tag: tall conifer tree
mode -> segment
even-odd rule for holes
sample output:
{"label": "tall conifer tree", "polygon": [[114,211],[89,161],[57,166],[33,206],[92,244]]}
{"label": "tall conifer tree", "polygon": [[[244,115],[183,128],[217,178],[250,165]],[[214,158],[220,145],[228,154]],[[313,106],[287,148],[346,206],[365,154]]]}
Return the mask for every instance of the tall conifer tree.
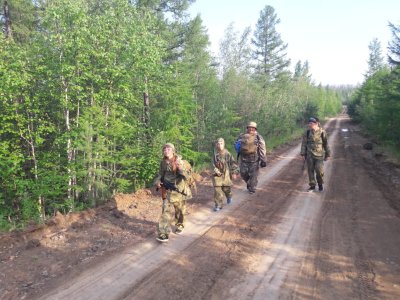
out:
{"label": "tall conifer tree", "polygon": [[381,45],[378,39],[374,38],[370,43],[368,47],[370,52],[369,51],[368,68],[366,75],[368,77],[372,75],[384,67],[384,59],[382,55]]}
{"label": "tall conifer tree", "polygon": [[277,32],[276,27],[280,22],[280,20],[277,16],[273,7],[268,5],[260,12],[260,16],[257,22],[256,27],[252,41],[252,45],[254,46],[253,57],[255,61],[254,71],[256,78],[262,82],[264,87],[270,82],[275,80],[282,75],[288,73],[287,68],[290,64],[290,60],[286,58],[286,54],[287,44],[283,43],[280,34]]}
{"label": "tall conifer tree", "polygon": [[400,65],[400,26],[397,26],[391,23],[389,23],[389,27],[391,28],[393,39],[389,44],[389,45],[388,49],[390,53],[388,56],[389,58],[389,62],[394,65]]}

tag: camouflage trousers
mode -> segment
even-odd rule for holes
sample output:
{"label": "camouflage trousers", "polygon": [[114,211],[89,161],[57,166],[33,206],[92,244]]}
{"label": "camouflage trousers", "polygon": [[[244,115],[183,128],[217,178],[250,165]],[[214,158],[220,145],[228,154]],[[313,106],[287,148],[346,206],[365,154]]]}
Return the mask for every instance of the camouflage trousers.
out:
{"label": "camouflage trousers", "polygon": [[174,216],[175,227],[180,225],[184,226],[184,216],[186,212],[186,200],[177,201],[171,202],[167,199],[163,199],[162,212],[157,228],[159,234],[168,234],[171,230],[171,222]]}
{"label": "camouflage trousers", "polygon": [[232,196],[231,186],[215,186],[214,189],[214,199],[216,207],[222,208],[224,204],[224,200],[228,198],[231,198]]}
{"label": "camouflage trousers", "polygon": [[240,173],[241,177],[247,184],[247,189],[250,191],[255,191],[256,187],[258,183],[258,180],[257,175],[258,177],[259,163],[257,162],[242,162],[240,166]]}
{"label": "camouflage trousers", "polygon": [[316,182],[320,185],[324,184],[323,178],[324,174],[323,167],[324,162],[323,159],[316,159],[310,155],[308,156],[307,157],[307,166],[309,181],[309,185],[312,186],[316,186]]}

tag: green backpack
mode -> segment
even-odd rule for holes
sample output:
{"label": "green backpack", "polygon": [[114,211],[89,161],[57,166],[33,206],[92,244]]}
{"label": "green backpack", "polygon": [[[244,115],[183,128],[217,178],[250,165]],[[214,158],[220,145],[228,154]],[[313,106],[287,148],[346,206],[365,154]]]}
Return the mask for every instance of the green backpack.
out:
{"label": "green backpack", "polygon": [[254,135],[253,135],[246,133],[247,134],[243,134],[240,139],[240,154],[248,155],[257,153],[257,150],[259,142],[259,138],[258,134]]}

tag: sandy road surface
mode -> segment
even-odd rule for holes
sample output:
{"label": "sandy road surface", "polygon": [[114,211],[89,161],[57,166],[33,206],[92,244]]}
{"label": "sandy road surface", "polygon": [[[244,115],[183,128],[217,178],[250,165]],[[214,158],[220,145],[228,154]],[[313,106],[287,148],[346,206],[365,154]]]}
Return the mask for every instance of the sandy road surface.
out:
{"label": "sandy road surface", "polygon": [[382,187],[382,182],[376,177],[373,169],[366,165],[357,151],[362,151],[357,135],[352,136],[349,120],[339,118],[328,122],[329,142],[333,151],[333,159],[326,164],[326,191],[322,193],[304,193],[307,186],[306,176],[301,169],[302,162],[298,157],[299,145],[283,155],[279,159],[260,172],[258,192],[250,196],[241,185],[236,187],[234,203],[216,214],[206,207],[189,216],[184,235],[178,236],[172,234],[168,244],[160,244],[152,239],[97,267],[86,271],[78,277],[46,295],[42,299],[270,299],[285,298],[308,299],[395,299],[400,298],[400,221],[398,212],[393,205],[393,201],[399,194]]}

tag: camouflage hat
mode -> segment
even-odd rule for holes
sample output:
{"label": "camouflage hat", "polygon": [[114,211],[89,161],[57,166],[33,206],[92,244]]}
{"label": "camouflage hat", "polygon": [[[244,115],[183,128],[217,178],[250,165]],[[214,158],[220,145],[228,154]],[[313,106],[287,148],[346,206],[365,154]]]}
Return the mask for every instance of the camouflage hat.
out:
{"label": "camouflage hat", "polygon": [[247,128],[252,127],[253,128],[257,128],[257,123],[252,121],[248,123]]}
{"label": "camouflage hat", "polygon": [[219,142],[224,143],[225,143],[224,139],[222,138],[218,138],[216,141],[216,143],[221,143]]}
{"label": "camouflage hat", "polygon": [[163,145],[162,150],[163,150],[168,147],[172,149],[173,152],[175,152],[175,148],[173,144],[171,143],[167,143]]}

